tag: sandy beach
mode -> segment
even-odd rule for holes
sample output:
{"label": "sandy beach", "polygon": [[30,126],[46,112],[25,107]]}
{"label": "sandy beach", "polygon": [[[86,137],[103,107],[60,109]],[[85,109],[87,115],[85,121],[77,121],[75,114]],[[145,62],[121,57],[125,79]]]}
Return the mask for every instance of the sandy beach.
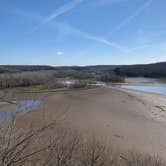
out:
{"label": "sandy beach", "polygon": [[[96,89],[71,91],[65,92],[59,92],[47,93],[39,94],[35,95],[35,98],[43,100],[44,104],[43,108],[26,114],[18,118],[17,122],[17,126],[21,128],[27,127],[31,123],[38,125],[42,123],[48,123],[58,118],[64,126],[78,131],[79,133],[87,135],[94,135],[100,139],[111,142],[112,145],[119,149],[126,150],[135,150],[141,152],[147,152],[151,154],[158,154],[162,156],[162,157],[166,157],[166,145],[165,141],[166,137],[166,97],[161,95],[151,94],[127,90],[112,88],[98,88]],[[19,98],[28,99],[32,99],[33,94],[28,94],[19,94]]]}

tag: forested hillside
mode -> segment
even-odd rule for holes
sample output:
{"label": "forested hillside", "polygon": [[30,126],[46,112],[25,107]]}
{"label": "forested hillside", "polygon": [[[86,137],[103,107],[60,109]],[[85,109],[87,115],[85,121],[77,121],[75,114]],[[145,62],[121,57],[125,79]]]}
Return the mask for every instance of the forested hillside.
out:
{"label": "forested hillside", "polygon": [[145,65],[133,65],[117,67],[114,71],[115,71],[115,73],[121,76],[136,77],[153,77],[155,78],[166,77],[166,62],[162,62],[162,63],[149,64]]}

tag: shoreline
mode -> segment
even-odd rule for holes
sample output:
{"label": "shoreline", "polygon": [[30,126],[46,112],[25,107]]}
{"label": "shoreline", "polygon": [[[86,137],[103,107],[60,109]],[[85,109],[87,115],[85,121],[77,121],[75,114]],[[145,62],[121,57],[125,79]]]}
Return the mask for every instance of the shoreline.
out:
{"label": "shoreline", "polygon": [[113,85],[126,85],[139,86],[151,86],[155,83],[149,82],[145,82],[147,83],[141,82],[125,82],[123,83],[110,83]]}
{"label": "shoreline", "polygon": [[153,119],[158,121],[159,122],[164,123],[165,126],[166,124],[166,95],[159,94],[151,92],[147,92],[136,90],[121,88],[116,88],[114,89],[119,90],[129,94],[130,95],[131,95],[136,98],[143,103],[147,105],[148,105],[148,110],[150,111],[147,111],[149,114]]}
{"label": "shoreline", "polygon": [[136,92],[142,94],[143,94],[147,95],[145,94],[150,95],[155,95],[159,97],[165,97],[166,99],[166,95],[158,93],[152,92],[142,91],[144,90],[140,91],[142,90],[136,90],[130,89],[119,87],[111,87],[109,88],[114,88],[118,90],[118,89],[124,91],[129,92],[133,93],[131,92]]}
{"label": "shoreline", "polygon": [[[68,91],[55,93],[45,93],[43,94],[39,93],[36,98],[42,100],[44,103],[43,107],[34,111],[28,113],[17,118],[17,128],[26,128],[31,125],[38,126],[45,122],[50,123],[58,118],[60,122],[65,127],[77,131],[81,134],[87,136],[95,135],[98,138],[105,138],[110,141],[113,146],[123,150],[130,150],[135,149],[140,152],[145,153],[154,154],[158,154],[161,156],[166,157],[165,144],[166,132],[165,134],[166,126],[166,111],[161,110],[166,108],[166,98],[160,95],[152,94],[117,88],[110,88],[102,87],[100,88],[85,90]],[[23,99],[29,99],[33,97],[33,94],[17,94]]]}
{"label": "shoreline", "polygon": [[[101,86],[101,87],[92,88],[88,89],[76,89],[56,91],[50,91],[35,93],[38,94],[42,96],[44,96],[47,94],[54,95],[72,93],[87,93],[94,90],[95,91],[101,90],[104,89],[110,89],[124,93],[129,94],[127,95],[131,96],[140,102],[141,102],[149,106],[150,109],[154,109],[155,106],[155,110],[152,111],[154,112],[149,112],[151,117],[155,118],[155,120],[163,122],[163,120],[166,124],[166,95],[159,94],[151,92],[148,92],[137,90],[128,89],[119,87],[115,87],[111,86],[105,87]],[[33,96],[33,92],[20,92],[21,96],[29,96]],[[158,116],[156,116],[158,113],[158,110],[162,110],[163,114],[162,112],[162,118]],[[7,110],[7,108],[16,108],[12,106],[14,105],[8,105],[10,106],[6,106],[5,110]],[[1,112],[3,108],[3,107],[1,105],[0,110]],[[161,113],[159,114],[160,116],[161,114]],[[29,97],[27,98],[30,99]],[[157,111],[156,109],[157,107]],[[18,108],[18,105],[17,106]]]}

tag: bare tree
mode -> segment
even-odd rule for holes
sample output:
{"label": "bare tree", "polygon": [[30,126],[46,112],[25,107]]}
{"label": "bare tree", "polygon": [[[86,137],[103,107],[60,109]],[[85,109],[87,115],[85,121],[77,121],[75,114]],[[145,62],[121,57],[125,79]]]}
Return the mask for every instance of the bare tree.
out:
{"label": "bare tree", "polygon": [[[105,145],[104,143],[100,141],[94,136],[89,138],[81,136],[77,131],[70,130],[69,128],[63,127],[58,123],[59,115],[56,120],[50,123],[45,123],[40,127],[35,128],[32,124],[29,128],[22,130],[24,129],[17,128],[16,123],[17,118],[13,118],[7,122],[0,124],[0,166],[166,166],[166,162],[157,156],[151,156],[146,154],[134,153],[136,152],[124,153],[118,152]],[[1,96],[4,102],[4,95],[2,94]],[[9,99],[9,104],[14,104]]]}

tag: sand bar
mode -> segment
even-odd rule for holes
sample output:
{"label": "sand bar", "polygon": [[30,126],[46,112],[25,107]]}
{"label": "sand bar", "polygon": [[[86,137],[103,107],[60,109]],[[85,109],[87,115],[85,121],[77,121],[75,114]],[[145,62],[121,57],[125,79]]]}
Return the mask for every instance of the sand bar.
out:
{"label": "sand bar", "polygon": [[[96,137],[105,139],[106,140],[111,140],[112,145],[118,148],[125,150],[130,150],[134,149],[143,152],[147,152],[153,154],[158,154],[164,157],[166,157],[166,97],[161,95],[151,94],[144,93],[127,90],[123,90],[114,88],[99,88],[95,89],[87,90],[62,92],[46,93],[36,95],[35,97],[45,102],[43,108],[26,114],[26,115],[19,117],[17,123],[18,127],[24,127],[24,124],[33,123],[37,124],[45,122],[49,123],[50,122],[58,117],[63,117],[62,123],[67,127],[78,131],[83,134],[88,135],[94,134]],[[19,94],[22,99],[32,98],[34,95],[28,94]]]}

